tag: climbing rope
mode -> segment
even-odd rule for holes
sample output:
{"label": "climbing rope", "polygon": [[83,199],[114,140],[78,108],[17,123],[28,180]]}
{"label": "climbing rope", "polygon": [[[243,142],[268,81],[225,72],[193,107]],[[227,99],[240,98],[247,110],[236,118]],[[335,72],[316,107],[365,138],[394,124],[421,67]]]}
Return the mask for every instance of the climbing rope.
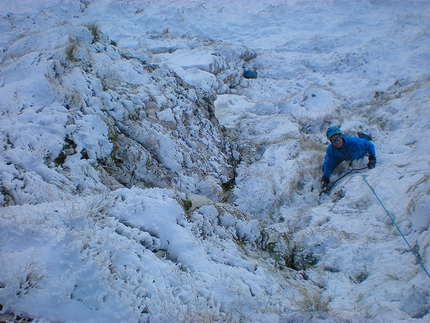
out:
{"label": "climbing rope", "polygon": [[338,181],[345,177],[346,176],[350,174],[354,171],[358,171],[363,170],[368,168],[366,167],[360,168],[356,168],[358,169],[352,167],[352,161],[348,168],[349,170],[350,168],[352,169],[340,177],[336,179],[328,189],[327,191],[320,191],[318,198],[318,201],[321,197],[321,196],[323,193],[328,194]]}
{"label": "climbing rope", "polygon": [[421,258],[413,249],[395,222],[395,221],[386,208],[378,196],[373,188],[368,182],[365,177],[363,173],[361,174],[365,182],[371,190],[385,211],[388,216],[391,220],[393,224],[408,246],[413,254],[416,258],[418,262],[421,266],[430,279],[430,275],[421,260]]}
{"label": "climbing rope", "polygon": [[359,168],[357,169],[352,167],[352,169],[348,172],[343,175],[337,179],[333,183],[330,187],[329,190],[331,190],[332,186],[333,188],[335,184],[340,180],[354,171],[358,171],[362,170],[367,169],[367,167]]}

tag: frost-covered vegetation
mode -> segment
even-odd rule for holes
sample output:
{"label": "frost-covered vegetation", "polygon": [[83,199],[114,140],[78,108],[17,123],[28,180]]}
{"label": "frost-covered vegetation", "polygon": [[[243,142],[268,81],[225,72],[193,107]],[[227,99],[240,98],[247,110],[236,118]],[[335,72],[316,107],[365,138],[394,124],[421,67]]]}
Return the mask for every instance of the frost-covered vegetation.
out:
{"label": "frost-covered vegetation", "polygon": [[[18,321],[16,315],[41,322],[427,322],[430,308],[429,246],[430,168],[430,128],[428,106],[430,97],[429,8],[427,1],[355,2],[242,1],[226,2],[164,1],[0,1],[0,321]],[[321,167],[327,142],[324,132],[329,125],[339,125],[345,133],[354,135],[359,131],[372,134],[377,150],[377,168],[343,176],[328,195],[319,197]],[[349,170],[345,164],[333,175],[333,182]],[[410,245],[411,251],[390,219],[387,210]],[[362,168],[367,161],[359,161],[352,166]],[[244,78],[244,71],[251,71],[252,78]]]}

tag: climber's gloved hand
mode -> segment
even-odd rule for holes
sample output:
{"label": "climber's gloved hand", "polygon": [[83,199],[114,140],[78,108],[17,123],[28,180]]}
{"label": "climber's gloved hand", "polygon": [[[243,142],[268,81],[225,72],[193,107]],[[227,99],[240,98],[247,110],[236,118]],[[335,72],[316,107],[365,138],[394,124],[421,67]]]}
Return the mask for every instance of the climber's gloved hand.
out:
{"label": "climber's gloved hand", "polygon": [[322,192],[327,193],[329,190],[329,184],[330,180],[328,178],[322,177],[322,179],[321,188]]}
{"label": "climber's gloved hand", "polygon": [[373,169],[375,167],[376,161],[375,157],[373,156],[369,156],[367,167],[369,169]]}

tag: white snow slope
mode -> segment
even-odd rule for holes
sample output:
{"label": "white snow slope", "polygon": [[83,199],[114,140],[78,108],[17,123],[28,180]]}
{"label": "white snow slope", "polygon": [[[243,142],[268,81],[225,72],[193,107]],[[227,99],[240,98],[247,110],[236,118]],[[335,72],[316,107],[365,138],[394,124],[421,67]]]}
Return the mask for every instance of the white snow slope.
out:
{"label": "white snow slope", "polygon": [[[14,321],[14,314],[30,318],[35,322],[429,322],[430,318],[430,145],[430,1],[402,1],[293,1],[268,0],[208,1],[177,0],[135,1],[0,0],[0,321]],[[377,168],[350,172],[346,164],[333,173],[331,194],[319,196],[321,168],[327,142],[324,131],[331,125],[339,126],[345,134],[355,135],[358,130],[372,135],[377,151]],[[257,71],[257,79],[242,78],[244,70]],[[354,163],[354,168],[366,167],[366,159]]]}

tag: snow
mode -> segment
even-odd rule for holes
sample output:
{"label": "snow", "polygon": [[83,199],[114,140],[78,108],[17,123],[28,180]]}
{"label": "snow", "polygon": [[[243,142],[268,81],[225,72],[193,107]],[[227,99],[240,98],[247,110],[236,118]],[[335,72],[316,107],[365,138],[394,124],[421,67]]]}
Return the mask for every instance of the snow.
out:
{"label": "snow", "polygon": [[[428,322],[430,306],[430,197],[430,113],[430,8],[428,0],[393,1],[220,1],[168,0],[150,1],[0,1],[0,320],[14,313],[41,322]],[[330,194],[319,197],[321,167],[326,147],[325,129],[334,124],[349,136],[361,131],[372,135],[377,152],[377,167],[348,173],[346,164],[333,173],[332,184],[338,179]],[[393,224],[390,215],[419,258],[423,268]],[[256,80],[242,77],[244,70],[256,70]],[[367,166],[363,159],[352,166],[357,169]]]}

